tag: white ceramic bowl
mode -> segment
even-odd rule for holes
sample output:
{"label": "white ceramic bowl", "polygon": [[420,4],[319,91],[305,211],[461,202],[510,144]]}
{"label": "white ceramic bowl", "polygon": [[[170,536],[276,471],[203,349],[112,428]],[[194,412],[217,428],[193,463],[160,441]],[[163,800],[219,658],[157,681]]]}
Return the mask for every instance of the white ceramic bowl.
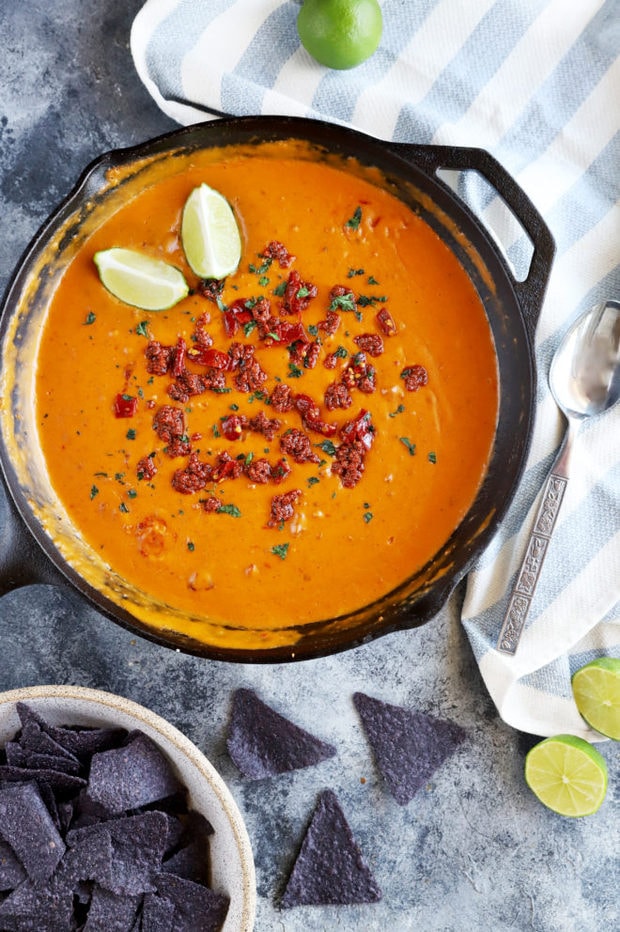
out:
{"label": "white ceramic bowl", "polygon": [[214,889],[230,897],[230,905],[223,928],[224,932],[249,932],[253,929],[256,905],[255,871],[250,841],[239,810],[223,780],[207,759],[188,738],[165,720],[146,708],[125,698],[102,691],[74,686],[52,685],[26,688],[0,693],[0,744],[4,745],[21,727],[15,706],[18,701],[27,703],[53,725],[119,726],[128,730],[139,729],[154,741],[171,762],[179,778],[188,789],[190,806],[204,815],[215,829],[210,839],[211,883]]}

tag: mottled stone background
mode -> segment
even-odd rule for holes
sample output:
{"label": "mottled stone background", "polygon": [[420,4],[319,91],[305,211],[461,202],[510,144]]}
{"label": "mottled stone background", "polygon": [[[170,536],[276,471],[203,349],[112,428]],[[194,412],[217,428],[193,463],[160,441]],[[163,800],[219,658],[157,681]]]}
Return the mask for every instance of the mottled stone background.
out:
{"label": "mottled stone background", "polygon": [[[420,630],[395,634],[343,655],[289,666],[239,666],[183,656],[131,635],[90,608],[66,586],[19,531],[5,492],[0,489],[0,689],[45,683],[73,683],[117,692],[148,706],[183,730],[207,755],[228,782],[246,820],[255,855],[259,898],[256,930],[302,932],[314,930],[393,930],[585,932],[620,927],[618,883],[620,751],[609,743],[601,746],[610,768],[610,791],[602,810],[590,819],[572,821],[555,816],[540,806],[523,784],[523,757],[533,739],[517,734],[497,719],[459,623],[459,593],[435,620]],[[54,206],[67,194],[87,164],[104,150],[131,145],[175,128],[150,99],[134,71],[128,47],[129,28],[141,0],[28,0],[0,0],[0,287],[4,289],[23,249]],[[383,902],[369,907],[279,910],[274,907],[319,790],[333,787],[384,893]],[[383,789],[350,699],[358,689],[380,698],[454,720],[468,731],[468,740],[407,807],[399,807]],[[239,686],[255,687],[263,699],[338,748],[338,756],[317,767],[273,780],[244,783],[225,751],[225,731],[232,691]]]}

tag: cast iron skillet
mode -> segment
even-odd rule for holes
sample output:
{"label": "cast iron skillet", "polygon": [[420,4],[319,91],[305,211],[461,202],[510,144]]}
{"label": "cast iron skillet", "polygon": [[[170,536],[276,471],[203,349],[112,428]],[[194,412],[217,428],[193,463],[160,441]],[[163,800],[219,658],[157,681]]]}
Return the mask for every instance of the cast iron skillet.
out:
{"label": "cast iron skillet", "polygon": [[[2,344],[1,373],[17,355],[16,376],[1,423],[0,458],[6,482],[25,524],[55,567],[98,609],[127,628],[161,644],[193,654],[228,661],[269,662],[311,658],[350,648],[389,632],[421,625],[434,616],[475,562],[501,522],[515,492],[524,467],[533,426],[535,386],[534,333],[555,250],[549,229],[522,190],[496,160],[483,150],[383,142],[346,128],[307,119],[280,117],[249,117],[225,119],[184,128],[135,147],[105,154],[87,168],[71,194],[45,224],[24,255],[5,296],[0,325]],[[50,516],[52,505],[38,486],[45,469],[36,442],[31,375],[32,359],[24,349],[41,323],[46,294],[88,222],[119,190],[109,183],[117,167],[135,166],[130,183],[139,184],[145,161],[182,158],[197,149],[291,138],[304,139],[324,153],[354,159],[381,170],[393,192],[419,212],[453,251],[475,285],[484,305],[496,346],[500,385],[500,407],[498,425],[489,469],[474,504],[446,544],[425,567],[380,600],[349,615],[296,628],[295,619],[282,633],[285,645],[264,649],[244,646],[233,623],[230,627],[231,646],[215,645],[152,627],[138,618],[134,595],[117,579],[109,585],[123,598],[122,606],[110,598],[108,583],[93,584],[74,566],[68,564],[41,523],[41,515]],[[525,280],[518,282],[488,230],[439,176],[440,169],[478,172],[510,209],[529,238],[533,252]]]}

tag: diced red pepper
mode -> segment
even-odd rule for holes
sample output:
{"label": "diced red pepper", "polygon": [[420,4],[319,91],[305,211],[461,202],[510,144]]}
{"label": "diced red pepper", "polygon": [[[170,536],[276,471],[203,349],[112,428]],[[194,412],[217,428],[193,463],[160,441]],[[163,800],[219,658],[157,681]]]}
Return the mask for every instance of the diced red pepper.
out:
{"label": "diced red pepper", "polygon": [[138,398],[122,393],[116,395],[114,403],[114,413],[117,418],[129,418],[134,416],[137,410],[138,404]]}
{"label": "diced red pepper", "polygon": [[230,305],[223,314],[225,330],[228,337],[234,336],[240,326],[253,320],[253,316],[250,309],[247,308],[246,303],[247,299],[238,299]]}
{"label": "diced red pepper", "polygon": [[192,360],[207,367],[222,370],[229,370],[231,367],[231,360],[228,354],[222,351],[212,347],[206,347],[199,350],[191,356]]}
{"label": "diced red pepper", "polygon": [[222,418],[220,424],[220,431],[225,438],[231,441],[235,441],[241,438],[243,430],[246,425],[246,418],[239,415],[235,415],[234,414]]}
{"label": "diced red pepper", "polygon": [[396,325],[392,316],[388,310],[384,306],[376,313],[376,319],[382,332],[387,336],[392,336],[396,334],[397,330]]}
{"label": "diced red pepper", "polygon": [[172,370],[172,373],[175,378],[181,376],[185,368],[185,362],[187,355],[187,345],[185,340],[181,337],[179,337],[174,351],[174,358]]}
{"label": "diced red pepper", "polygon": [[362,408],[357,416],[353,419],[347,422],[341,429],[341,435],[344,442],[350,443],[358,439],[368,451],[371,447],[375,436],[375,429],[372,424],[370,412]]}
{"label": "diced red pepper", "polygon": [[334,436],[338,430],[337,425],[328,423],[320,417],[320,409],[310,396],[301,393],[295,395],[294,400],[295,407],[301,415],[303,423],[307,428],[328,438]]}

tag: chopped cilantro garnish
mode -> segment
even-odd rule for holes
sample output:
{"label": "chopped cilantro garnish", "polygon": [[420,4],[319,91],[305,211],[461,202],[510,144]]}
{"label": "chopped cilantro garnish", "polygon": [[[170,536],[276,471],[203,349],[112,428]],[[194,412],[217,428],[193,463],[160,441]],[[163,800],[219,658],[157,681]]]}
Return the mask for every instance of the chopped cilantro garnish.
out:
{"label": "chopped cilantro garnish", "polygon": [[195,551],[195,545],[193,541],[189,540],[187,542],[187,550],[191,552]]}
{"label": "chopped cilantro garnish", "polygon": [[280,297],[284,296],[286,291],[287,283],[284,281],[279,284],[273,289],[273,295]]}
{"label": "chopped cilantro garnish", "polygon": [[244,334],[247,338],[253,332],[257,325],[257,323],[254,319],[246,322],[243,327],[244,331]]}
{"label": "chopped cilantro garnish", "polygon": [[320,481],[318,477],[312,476],[307,479],[307,483],[309,487],[311,487],[319,483],[319,481]]}
{"label": "chopped cilantro garnish", "polygon": [[347,358],[348,354],[347,349],[340,344],[334,352],[333,355],[338,358]]}
{"label": "chopped cilantro garnish", "polygon": [[354,296],[351,294],[343,294],[345,295],[340,295],[333,298],[329,306],[329,310],[332,311],[340,310],[346,312],[356,310],[356,302]]}
{"label": "chopped cilantro garnish", "polygon": [[368,284],[375,285],[381,284],[371,275],[369,275],[367,280]]}
{"label": "chopped cilantro garnish", "polygon": [[360,307],[372,306],[378,303],[384,303],[388,300],[386,296],[373,296],[359,295],[357,301]]}
{"label": "chopped cilantro garnish", "polygon": [[99,494],[99,490],[97,486],[93,484],[91,487],[90,494],[90,500],[94,499],[95,496]]}
{"label": "chopped cilantro garnish", "polygon": [[241,512],[239,508],[233,504],[221,504],[221,505],[217,512],[219,514],[223,513],[231,516],[237,518],[241,516]]}
{"label": "chopped cilantro garnish", "polygon": [[119,510],[123,513],[129,513],[129,509],[125,503],[121,502],[119,506]]}
{"label": "chopped cilantro garnish", "polygon": [[87,315],[85,320],[85,324],[87,325],[91,325],[95,322],[96,318],[96,316],[91,310]]}
{"label": "chopped cilantro garnish", "polygon": [[148,336],[148,320],[144,320],[139,323],[136,328],[136,334],[143,336]]}
{"label": "chopped cilantro garnish", "polygon": [[318,447],[324,452],[331,456],[335,456],[337,451],[334,443],[330,440],[327,439],[318,444]]}
{"label": "chopped cilantro garnish", "polygon": [[365,523],[369,523],[373,518],[373,513],[369,511],[367,511],[363,514],[363,518]]}
{"label": "chopped cilantro garnish", "polygon": [[389,417],[392,418],[396,416],[396,415],[404,412],[405,408],[404,404],[399,404],[395,411],[390,413],[389,412]]}
{"label": "chopped cilantro garnish", "polygon": [[303,374],[303,370],[298,367],[292,363],[289,363],[289,370],[288,374],[290,378],[300,378]]}
{"label": "chopped cilantro garnish", "polygon": [[408,450],[410,455],[415,455],[416,449],[416,445],[410,441],[407,437],[399,437],[400,441],[406,446]]}
{"label": "chopped cilantro garnish", "polygon": [[436,452],[432,451],[428,453],[428,459],[430,463],[435,464],[437,461]]}
{"label": "chopped cilantro garnish", "polygon": [[350,267],[347,273],[347,277],[351,278],[357,276],[363,275],[364,273],[364,269],[362,268],[355,269]]}
{"label": "chopped cilantro garnish", "polygon": [[280,557],[283,561],[286,558],[290,544],[288,543],[281,544],[275,545],[271,548],[271,552],[275,555]]}
{"label": "chopped cilantro garnish", "polygon": [[353,214],[345,223],[345,227],[353,229],[358,229],[361,222],[362,216],[362,210],[360,205],[355,210]]}
{"label": "chopped cilantro garnish", "polygon": [[136,438],[136,433],[135,429],[131,428],[127,431],[126,436],[126,438],[130,440],[135,440]]}

